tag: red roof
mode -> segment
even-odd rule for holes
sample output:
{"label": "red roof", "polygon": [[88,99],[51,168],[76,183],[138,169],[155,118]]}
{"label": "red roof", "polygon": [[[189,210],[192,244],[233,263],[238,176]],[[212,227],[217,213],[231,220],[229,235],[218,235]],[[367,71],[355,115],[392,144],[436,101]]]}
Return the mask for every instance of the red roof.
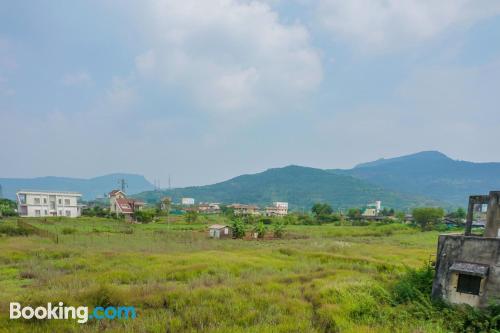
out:
{"label": "red roof", "polygon": [[130,200],[125,198],[118,198],[117,197],[116,202],[120,208],[121,212],[125,214],[129,213],[133,213],[133,205],[131,205]]}

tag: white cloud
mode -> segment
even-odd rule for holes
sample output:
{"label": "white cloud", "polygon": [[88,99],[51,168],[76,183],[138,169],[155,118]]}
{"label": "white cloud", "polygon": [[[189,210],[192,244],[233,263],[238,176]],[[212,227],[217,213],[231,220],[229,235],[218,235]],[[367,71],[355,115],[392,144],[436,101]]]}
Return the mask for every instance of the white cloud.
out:
{"label": "white cloud", "polygon": [[62,79],[62,83],[67,86],[74,86],[87,85],[91,83],[92,83],[92,79],[88,72],[84,71],[78,71],[78,72],[66,74]]}
{"label": "white cloud", "polygon": [[178,1],[172,0],[159,0],[152,3],[151,12],[155,18],[154,32],[155,44],[153,48],[135,59],[137,71],[142,74],[154,72],[157,77],[187,92],[187,97],[192,98],[200,109],[221,115],[241,115],[289,109],[297,101],[316,89],[322,78],[322,68],[319,54],[311,45],[307,30],[301,25],[284,25],[280,23],[277,15],[268,5],[257,2],[240,2],[233,0],[199,1],[193,0]]}
{"label": "white cloud", "polygon": [[500,14],[500,2],[496,0],[363,0],[319,0],[318,13],[319,19],[323,26],[336,36],[353,43],[365,50],[381,52],[418,43],[435,37],[452,27],[468,25],[486,17]]}

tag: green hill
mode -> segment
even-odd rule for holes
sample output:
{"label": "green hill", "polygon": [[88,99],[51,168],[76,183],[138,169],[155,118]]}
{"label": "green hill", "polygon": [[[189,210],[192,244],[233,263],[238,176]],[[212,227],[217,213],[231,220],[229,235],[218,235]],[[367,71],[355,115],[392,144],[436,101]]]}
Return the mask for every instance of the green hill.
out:
{"label": "green hill", "polygon": [[372,162],[361,164],[352,169],[346,170],[328,170],[337,175],[349,175],[380,186],[396,192],[423,196],[433,199],[443,201],[455,206],[465,206],[469,195],[487,193],[491,190],[500,190],[500,163],[477,163],[454,160],[437,151],[426,151],[410,155],[388,159],[382,159]]}
{"label": "green hill", "polygon": [[341,175],[314,168],[295,166],[288,166],[281,168],[270,169],[260,173],[240,176],[220,183],[205,186],[189,187],[163,191],[150,191],[141,193],[135,196],[148,202],[156,202],[163,196],[171,196],[175,202],[179,202],[181,197],[193,197],[198,202],[247,203],[253,203],[266,206],[274,201],[288,201],[291,209],[309,209],[316,202],[326,202],[337,208],[345,208],[365,205],[376,200],[381,200],[385,206],[397,208],[405,208],[421,204],[432,203],[431,200],[406,194],[401,194],[386,190],[381,187],[347,175]]}

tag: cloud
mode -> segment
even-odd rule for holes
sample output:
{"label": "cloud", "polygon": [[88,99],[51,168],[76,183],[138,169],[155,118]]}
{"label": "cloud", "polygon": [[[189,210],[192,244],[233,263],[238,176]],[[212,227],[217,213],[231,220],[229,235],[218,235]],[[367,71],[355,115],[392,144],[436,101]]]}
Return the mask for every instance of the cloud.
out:
{"label": "cloud", "polygon": [[352,42],[359,48],[370,51],[383,52],[401,48],[432,39],[451,28],[469,25],[483,18],[500,14],[500,2],[493,0],[442,0],[438,1],[430,0],[352,0],[348,1],[338,0],[319,0],[317,13],[320,23],[336,37]]}
{"label": "cloud", "polygon": [[277,15],[268,5],[257,2],[244,3],[233,0],[201,1],[191,0],[182,1],[165,0],[152,2],[150,10],[154,18],[154,47],[136,58],[136,70],[143,75],[154,75],[171,86],[178,87],[186,93],[188,99],[193,99],[197,108],[215,115],[234,115],[238,117],[276,111],[286,111],[318,87],[322,79],[322,71],[321,60],[317,51],[311,46],[309,34],[305,27],[298,24],[290,25],[281,24]]}
{"label": "cloud", "polygon": [[[361,105],[337,113],[318,125],[318,133],[325,138],[332,139],[332,151],[342,152],[344,158],[357,162],[405,154],[422,150],[440,150],[454,157],[469,160],[486,161],[497,160],[497,142],[494,138],[499,122],[498,108],[500,97],[496,91],[500,83],[500,57],[488,63],[469,67],[446,66],[432,67],[416,67],[406,80],[395,89],[392,95],[382,102],[365,102]],[[344,147],[346,141],[350,142],[348,148]],[[358,153],[364,152],[361,158]]]}
{"label": "cloud", "polygon": [[66,74],[62,79],[62,83],[67,86],[74,86],[87,85],[92,83],[93,82],[91,76],[85,71],[78,71],[78,72]]}

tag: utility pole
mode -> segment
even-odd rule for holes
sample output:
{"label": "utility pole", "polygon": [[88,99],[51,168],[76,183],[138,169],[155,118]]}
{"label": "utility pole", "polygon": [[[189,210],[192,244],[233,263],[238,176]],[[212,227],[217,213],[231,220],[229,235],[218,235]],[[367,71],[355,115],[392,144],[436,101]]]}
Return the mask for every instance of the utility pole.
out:
{"label": "utility pole", "polygon": [[120,184],[121,190],[124,194],[125,192],[125,188],[129,186],[128,185],[125,179],[123,178],[119,180],[118,183]]}

